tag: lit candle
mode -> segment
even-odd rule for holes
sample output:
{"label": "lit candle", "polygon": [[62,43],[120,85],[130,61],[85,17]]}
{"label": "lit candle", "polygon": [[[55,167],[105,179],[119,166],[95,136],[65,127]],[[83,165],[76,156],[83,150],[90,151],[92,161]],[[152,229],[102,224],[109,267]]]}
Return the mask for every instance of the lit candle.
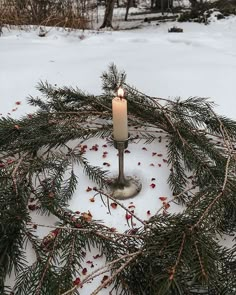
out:
{"label": "lit candle", "polygon": [[128,129],[127,110],[127,101],[124,97],[124,92],[122,88],[118,88],[118,97],[115,97],[112,101],[113,124],[113,134],[114,140],[119,141],[124,141],[128,139]]}

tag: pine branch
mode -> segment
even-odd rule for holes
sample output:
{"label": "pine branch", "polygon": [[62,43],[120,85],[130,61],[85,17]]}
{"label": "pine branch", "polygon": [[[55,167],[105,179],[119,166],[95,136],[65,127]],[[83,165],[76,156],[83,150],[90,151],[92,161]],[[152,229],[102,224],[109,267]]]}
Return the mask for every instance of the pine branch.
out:
{"label": "pine branch", "polygon": [[[67,292],[79,294],[79,284],[73,281],[81,268],[85,251],[90,251],[91,247],[97,247],[108,261],[105,266],[84,278],[83,284],[111,269],[111,275],[92,294],[96,294],[106,285],[112,281],[116,290],[122,289],[121,295],[140,294],[203,294],[224,294],[231,295],[235,287],[235,247],[229,251],[218,245],[216,234],[221,234],[225,231],[232,231],[236,226],[236,199],[235,162],[236,122],[215,113],[214,104],[205,98],[193,97],[186,100],[177,99],[172,100],[147,95],[125,83],[126,75],[111,64],[107,73],[103,73],[103,87],[105,94],[96,96],[88,94],[77,88],[65,87],[59,88],[42,81],[38,87],[44,97],[29,98],[30,103],[39,109],[33,114],[18,120],[7,118],[0,118],[0,218],[0,293],[7,292],[4,283],[6,275],[15,269],[17,273],[16,283],[13,290],[16,295],[31,294],[46,294],[55,295]],[[129,127],[132,134],[132,140],[144,140],[146,144],[151,143],[159,144],[164,135],[168,140],[167,151],[170,170],[169,183],[174,193],[172,200],[163,205],[147,223],[143,221],[121,203],[116,200],[105,191],[108,179],[107,171],[91,165],[81,147],[85,140],[95,137],[110,137],[112,133],[112,123],[111,100],[117,87],[124,86],[129,104]],[[68,203],[79,183],[73,169],[76,164],[80,165],[91,180],[99,186],[94,192],[105,199],[109,211],[110,201],[115,202],[133,218],[137,219],[141,224],[140,229],[132,228],[124,233],[119,233],[94,219],[90,213],[77,214],[67,209]],[[53,214],[61,221],[56,225],[33,224],[29,214],[29,201],[32,197],[39,214]],[[169,214],[165,216],[159,214],[169,203],[175,201],[183,202],[187,207],[179,214]],[[31,266],[26,266],[24,247],[26,241],[31,243],[37,259]],[[52,229],[49,234],[40,240],[29,227],[46,226]],[[76,140],[75,147],[67,143]]]}

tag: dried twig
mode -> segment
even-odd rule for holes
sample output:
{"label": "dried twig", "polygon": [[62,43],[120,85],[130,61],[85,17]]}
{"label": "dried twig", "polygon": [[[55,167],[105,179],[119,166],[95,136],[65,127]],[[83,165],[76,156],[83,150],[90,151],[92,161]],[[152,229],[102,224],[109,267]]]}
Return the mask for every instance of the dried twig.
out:
{"label": "dried twig", "polygon": [[44,278],[48,269],[53,258],[54,250],[57,244],[58,237],[60,233],[59,232],[54,241],[53,248],[51,252],[49,258],[48,256],[47,262],[45,267],[41,278],[35,291],[35,295],[40,295],[41,291],[42,283],[43,285]]}
{"label": "dried twig", "polygon": [[207,275],[204,268],[203,262],[200,255],[197,245],[197,241],[194,242],[194,243],[196,251],[199,261],[201,269],[203,275],[207,280]]}
{"label": "dried twig", "polygon": [[29,152],[25,152],[18,161],[18,162],[13,171],[11,177],[12,175],[12,179],[14,187],[16,194],[17,195],[18,195],[18,191],[17,184],[16,175],[19,168],[24,159],[28,153]]}
{"label": "dried twig", "polygon": [[116,199],[114,198],[110,195],[101,190],[97,189],[95,190],[101,195],[103,195],[110,199],[116,203],[127,212],[136,219],[142,224],[145,225],[146,223],[142,220],[130,210],[127,208],[121,203]]}
{"label": "dried twig", "polygon": [[174,279],[174,275],[176,271],[176,269],[180,261],[181,256],[184,248],[184,245],[186,237],[186,233],[183,233],[183,236],[179,251],[176,261],[175,265],[174,266],[171,271],[171,276],[170,274],[169,280],[173,280]]}
{"label": "dried twig", "polygon": [[[85,277],[81,282],[69,290],[61,294],[62,295],[66,295],[70,294],[80,286],[81,286],[87,282],[104,273],[104,269],[106,269],[105,273],[106,272],[111,268],[110,267],[122,260],[129,258],[128,261],[123,264],[112,276],[112,279],[111,279],[107,282],[106,283],[107,279],[104,283],[106,282],[105,286],[106,285],[121,271],[135,258],[143,252],[140,249],[139,251],[132,253],[124,255],[115,260],[112,261],[97,269],[90,274]],[[118,271],[119,269],[119,272],[116,272]],[[99,288],[101,286],[100,284]],[[102,289],[104,287],[103,285]],[[98,293],[93,293],[96,294]]]}
{"label": "dried twig", "polygon": [[94,291],[90,294],[93,295],[97,295],[100,290],[101,290],[111,282],[112,282],[112,281],[125,267],[129,265],[129,263],[137,257],[141,252],[140,252],[138,253],[137,253],[131,257],[118,269],[108,278]]}

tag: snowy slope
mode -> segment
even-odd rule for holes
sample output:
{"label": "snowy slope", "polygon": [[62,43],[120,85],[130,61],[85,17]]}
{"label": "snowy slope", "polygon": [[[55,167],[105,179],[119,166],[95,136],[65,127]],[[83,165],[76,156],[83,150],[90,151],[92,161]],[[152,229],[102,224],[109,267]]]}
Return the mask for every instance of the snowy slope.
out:
{"label": "snowy slope", "polygon": [[234,118],[234,110],[229,104],[234,102],[234,80],[236,61],[236,18],[218,21],[208,26],[193,23],[185,24],[176,24],[184,29],[184,34],[167,33],[167,30],[175,23],[168,23],[158,26],[154,24],[141,30],[114,32],[75,32],[69,33],[54,29],[49,32],[46,38],[37,37],[37,30],[28,32],[22,31],[10,31],[4,30],[4,34],[0,39],[0,102],[4,101],[5,106],[3,112],[10,111],[15,101],[24,99],[27,95],[36,93],[35,86],[39,80],[44,80],[61,85],[67,85],[78,86],[87,91],[94,93],[100,93],[100,76],[102,71],[106,69],[108,64],[113,62],[121,69],[125,69],[128,75],[128,80],[140,89],[152,95],[167,97],[173,97],[180,96],[184,98],[191,96],[203,96],[210,97],[220,106],[219,112]]}

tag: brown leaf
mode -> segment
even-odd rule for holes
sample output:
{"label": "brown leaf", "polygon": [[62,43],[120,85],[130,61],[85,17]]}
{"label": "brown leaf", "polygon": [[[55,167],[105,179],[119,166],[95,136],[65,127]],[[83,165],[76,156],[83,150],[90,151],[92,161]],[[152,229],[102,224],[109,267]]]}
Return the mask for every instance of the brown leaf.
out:
{"label": "brown leaf", "polygon": [[81,214],[85,221],[90,222],[92,220],[92,216],[89,210],[87,214],[86,212],[81,213]]}
{"label": "brown leaf", "polygon": [[104,283],[109,277],[110,276],[104,275],[103,279],[102,279],[101,283]]}
{"label": "brown leaf", "polygon": [[55,195],[54,192],[49,192],[48,197],[50,198],[54,198]]}
{"label": "brown leaf", "polygon": [[86,192],[88,192],[92,191],[92,188],[88,186],[86,190]]}
{"label": "brown leaf", "polygon": [[170,204],[165,202],[163,202],[163,205],[166,210],[170,207]]}

